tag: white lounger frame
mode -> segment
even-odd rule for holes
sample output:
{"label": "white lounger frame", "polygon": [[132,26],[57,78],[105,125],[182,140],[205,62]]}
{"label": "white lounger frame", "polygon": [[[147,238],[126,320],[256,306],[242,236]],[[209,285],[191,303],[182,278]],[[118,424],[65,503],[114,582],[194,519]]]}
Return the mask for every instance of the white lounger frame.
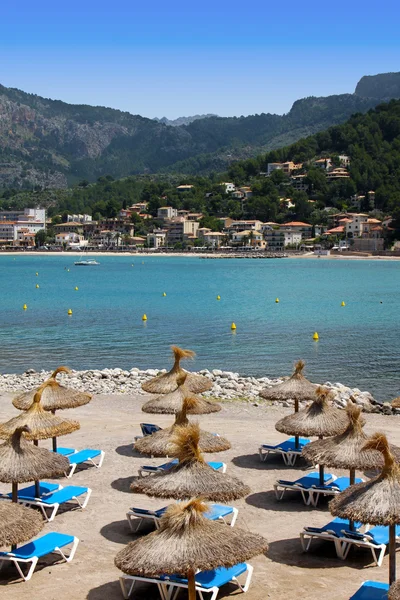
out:
{"label": "white lounger frame", "polygon": [[[328,489],[324,490],[313,486],[310,490],[310,502],[312,506],[317,507],[317,505],[319,501],[321,495],[328,496],[335,496],[341,493],[342,492],[338,489]],[[364,479],[361,478],[361,481],[364,482]],[[330,483],[334,483],[334,479],[333,481],[329,482]]]}
{"label": "white lounger frame", "polygon": [[303,530],[300,534],[300,539],[303,551],[306,552],[309,550],[313,539],[317,539],[325,541],[333,541],[335,546],[336,553],[338,558],[342,558],[341,538],[334,534],[329,532],[329,529],[322,532],[314,532]]}
{"label": "white lounger frame", "polygon": [[[18,502],[26,506],[38,506],[41,510],[46,521],[50,522],[53,521],[56,515],[61,504],[57,503],[52,504],[43,502],[39,499],[27,499],[19,498]],[[87,492],[85,493],[85,497],[82,503],[77,496],[73,496],[70,500],[75,500],[81,509],[85,509],[91,496],[92,490],[91,488],[87,488]],[[51,509],[50,516],[47,512],[46,509]]]}
{"label": "white lounger frame", "polygon": [[[172,582],[165,579],[162,580],[135,576],[124,575],[119,578],[124,599],[127,600],[132,592],[135,582],[140,581],[157,584],[162,600],[176,600],[179,593],[180,589],[187,589],[187,584],[178,582]],[[241,584],[237,578],[233,577],[228,583],[235,582],[242,592],[247,592],[249,588],[251,581],[254,568],[250,564],[246,563],[247,569],[244,574],[247,574],[244,584]],[[207,600],[216,600],[216,599],[221,587],[203,588],[198,584],[196,582],[196,592],[198,593],[200,600],[205,600],[204,594],[211,594],[210,598],[207,595]],[[126,584],[129,582],[132,582],[128,588]]]}
{"label": "white lounger frame", "polygon": [[[13,562],[19,574],[24,581],[30,580],[33,574],[39,559],[38,557],[34,556],[34,557],[25,559],[13,557],[11,552],[4,556],[0,556],[0,570],[3,565],[5,561]],[[63,560],[67,562],[71,562],[74,557],[79,541],[79,539],[74,536],[71,549],[67,555],[63,545],[63,550],[57,547],[55,547],[53,551],[43,556],[47,556],[53,553],[57,553],[61,556]],[[20,565],[23,564],[30,564],[29,570],[25,576]]]}
{"label": "white lounger frame", "polygon": [[[346,559],[351,548],[353,546],[370,549],[376,566],[381,567],[385,553],[387,548],[387,544],[377,544],[372,541],[367,539],[363,540],[359,540],[353,539],[345,536],[342,538],[340,538],[342,543],[342,555],[339,557],[343,560]],[[399,542],[399,538],[400,537],[396,536],[396,542]]]}
{"label": "white lounger frame", "polygon": [[105,454],[104,451],[101,451],[99,456],[94,457],[99,460],[96,462],[91,458],[89,458],[85,461],[81,463],[73,463],[73,459],[74,455],[68,455],[68,457],[67,457],[70,461],[71,465],[69,473],[65,473],[67,478],[71,478],[75,471],[78,465],[79,466],[83,464],[88,463],[89,463],[93,466],[99,469],[102,466],[104,459]]}
{"label": "white lounger frame", "polygon": [[286,466],[294,466],[298,456],[301,456],[301,448],[297,451],[285,451],[281,449],[277,448],[270,448],[270,449],[260,446],[259,451],[260,461],[265,462],[270,454],[281,454],[281,455]]}
{"label": "white lounger frame", "polygon": [[[151,475],[160,472],[168,472],[164,469],[161,469],[157,468],[154,470],[148,471],[143,468],[145,467],[140,467],[138,470],[139,477],[142,477]],[[226,473],[227,469],[227,467],[226,463],[222,463],[222,468],[218,470],[218,471],[222,473]],[[218,461],[213,461],[216,462],[220,462]]]}

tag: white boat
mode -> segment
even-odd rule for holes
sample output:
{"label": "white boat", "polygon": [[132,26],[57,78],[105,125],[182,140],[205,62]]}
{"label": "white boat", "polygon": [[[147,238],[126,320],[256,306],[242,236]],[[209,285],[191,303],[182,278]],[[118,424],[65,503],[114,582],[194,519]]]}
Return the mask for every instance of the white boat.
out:
{"label": "white boat", "polygon": [[93,259],[89,259],[87,260],[82,260],[74,262],[75,265],[78,266],[95,266],[100,265],[100,263]]}

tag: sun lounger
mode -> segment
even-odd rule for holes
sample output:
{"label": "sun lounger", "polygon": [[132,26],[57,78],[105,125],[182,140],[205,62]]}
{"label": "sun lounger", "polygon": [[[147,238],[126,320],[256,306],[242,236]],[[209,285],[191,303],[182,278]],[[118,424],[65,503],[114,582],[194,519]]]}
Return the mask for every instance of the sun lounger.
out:
{"label": "sun lounger", "polygon": [[[145,520],[152,520],[157,530],[159,526],[159,521],[167,509],[169,507],[164,507],[155,511],[138,508],[131,508],[126,515],[131,531],[137,532]],[[210,511],[204,515],[211,520],[221,520],[233,527],[236,521],[238,513],[238,509],[228,506],[216,504],[210,504]],[[225,521],[226,517],[229,520]]]}
{"label": "sun lounger", "polygon": [[[322,527],[304,527],[303,531],[300,534],[300,540],[304,552],[307,552],[310,548],[312,541],[315,539],[326,541],[333,541],[338,558],[342,558],[342,542],[343,536],[342,531],[349,528],[349,521],[341,518],[335,518],[335,519]],[[358,530],[361,525],[355,522],[354,526]]]}
{"label": "sun lounger", "polygon": [[[196,591],[198,593],[200,600],[204,600],[204,594],[211,594],[208,600],[215,600],[221,587],[226,584],[234,582],[244,593],[248,590],[250,585],[253,571],[253,567],[245,563],[241,563],[229,568],[220,567],[211,571],[204,571],[200,572],[195,575]],[[124,575],[120,577],[120,583],[124,598],[128,599],[136,582],[139,581],[157,584],[162,600],[174,600],[179,590],[188,588],[188,583],[186,579],[175,576],[164,576],[160,578],[148,578],[137,576]],[[243,574],[247,574],[244,584],[240,584],[238,578]]]}
{"label": "sun lounger", "polygon": [[[346,527],[342,534],[342,560],[346,559],[350,550],[353,546],[370,549],[375,563],[377,566],[381,566],[382,564],[386,549],[389,544],[389,528],[385,526],[375,526],[368,531],[363,533],[350,531]],[[400,526],[396,526],[396,541],[399,541],[400,533]]]}
{"label": "sun lounger", "polygon": [[[50,494],[58,490],[63,488],[63,486],[59,484],[49,483],[40,481],[39,488],[40,496],[45,496]],[[34,498],[36,491],[35,485],[34,484],[27,487],[18,490],[18,496],[28,496]],[[12,499],[12,492],[5,494],[0,494],[0,497],[8,499]]]}
{"label": "sun lounger", "polygon": [[387,600],[388,596],[389,585],[385,583],[381,583],[372,581],[365,581],[355,594],[351,596],[350,600]]}
{"label": "sun lounger", "polygon": [[[21,577],[26,581],[31,578],[39,559],[50,554],[55,553],[59,554],[67,563],[73,560],[79,541],[78,537],[52,532],[48,533],[37,539],[17,548],[16,550],[9,552],[0,552],[0,565],[7,561],[14,563]],[[27,573],[25,576],[22,568],[24,564],[30,565]],[[64,550],[67,546],[71,546],[69,553]]]}
{"label": "sun lounger", "polygon": [[142,435],[140,436],[136,436],[134,437],[134,441],[138,441],[137,440],[150,435],[162,429],[158,425],[147,423],[140,423],[140,426],[142,431]]}
{"label": "sun lounger", "polygon": [[[154,474],[154,473],[166,471],[171,468],[178,463],[178,459],[171,460],[173,461],[156,466],[141,466],[138,471],[140,477],[147,475]],[[226,464],[222,462],[211,462],[206,463],[215,470],[219,470],[223,473],[225,473],[227,468]]]}
{"label": "sun lounger", "polygon": [[[208,571],[201,571],[195,575],[196,590],[201,600],[204,600],[204,593],[211,594],[208,600],[216,600],[218,594],[221,587],[229,583],[235,582],[242,592],[248,592],[251,581],[253,570],[251,565],[244,563],[241,563],[229,568],[220,567],[216,569]],[[188,580],[175,576],[161,578],[168,583],[167,590],[167,598],[175,600],[177,594],[181,588],[188,589]],[[244,584],[239,583],[238,579],[242,574],[246,574],[246,578]],[[176,593],[173,595],[174,590]]]}
{"label": "sun lounger", "polygon": [[[86,507],[92,492],[91,488],[85,487],[71,486],[61,487],[56,491],[44,494],[39,497],[35,497],[35,489],[33,485],[31,487],[18,491],[18,502],[28,506],[38,506],[41,510],[45,519],[49,522],[53,520],[57,513],[60,505],[76,502],[82,510]],[[79,499],[82,495],[83,499]]]}
{"label": "sun lounger", "polygon": [[[316,507],[318,502],[321,495],[327,496],[326,495],[334,496],[342,492],[350,486],[350,481],[349,477],[339,477],[333,481],[321,486],[317,483],[310,492],[311,504]],[[354,483],[360,483],[364,481],[362,478],[356,478]]]}
{"label": "sun lounger", "polygon": [[[70,471],[66,475],[69,479],[73,475],[78,465],[81,465],[87,463],[97,468],[101,467],[103,463],[105,453],[102,450],[86,449],[73,454],[66,457],[69,459],[70,465]],[[93,460],[97,458],[97,462]]]}
{"label": "sun lounger", "polygon": [[293,437],[285,441],[275,445],[263,444],[259,447],[259,455],[261,461],[265,462],[270,454],[280,454],[287,466],[292,466],[295,464],[297,457],[301,455],[302,448],[311,441],[305,438],[299,438],[299,448],[296,448],[295,443],[295,438]]}
{"label": "sun lounger", "polygon": [[[281,479],[277,480],[274,486],[275,493],[278,500],[282,500],[286,490],[300,492],[304,502],[307,506],[311,504],[311,495],[313,488],[319,480],[319,472],[312,472],[294,481],[290,481]],[[326,483],[336,480],[336,476],[329,474],[324,474],[324,479]]]}

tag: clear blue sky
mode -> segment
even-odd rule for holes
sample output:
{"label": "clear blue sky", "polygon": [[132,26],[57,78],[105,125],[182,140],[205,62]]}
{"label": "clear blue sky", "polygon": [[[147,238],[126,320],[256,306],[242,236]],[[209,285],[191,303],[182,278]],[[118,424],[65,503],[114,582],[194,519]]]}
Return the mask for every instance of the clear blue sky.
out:
{"label": "clear blue sky", "polygon": [[21,0],[3,3],[1,10],[0,59],[0,84],[68,102],[109,106],[150,117],[159,116],[175,117],[185,115],[215,113],[224,116],[272,112],[281,114],[289,110],[293,101],[301,97],[352,92],[361,75],[400,70],[399,16],[400,6],[397,0],[383,0],[379,3],[369,0],[285,2],[266,0],[229,1],[225,0],[166,0],[140,1],[69,0],[65,2]]}

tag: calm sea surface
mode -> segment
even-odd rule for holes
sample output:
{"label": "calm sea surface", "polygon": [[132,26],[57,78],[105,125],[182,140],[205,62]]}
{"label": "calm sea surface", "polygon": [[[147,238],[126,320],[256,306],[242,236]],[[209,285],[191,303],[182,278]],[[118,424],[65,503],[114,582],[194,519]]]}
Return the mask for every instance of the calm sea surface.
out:
{"label": "calm sea surface", "polygon": [[[51,369],[63,363],[77,369],[116,367],[162,368],[170,365],[169,345],[176,344],[196,350],[197,358],[190,369],[215,368],[236,371],[244,375],[276,376],[290,373],[294,362],[300,358],[306,359],[308,376],[315,382],[330,380],[371,391],[378,399],[384,400],[400,395],[400,262],[378,261],[342,261],[282,259],[270,260],[209,260],[175,257],[99,257],[99,267],[77,267],[70,256],[4,257],[0,258],[0,372],[23,372],[26,368]],[[312,340],[314,330],[320,334],[319,343]],[[231,333],[231,322],[237,325],[236,333]],[[144,312],[149,320],[142,322]],[[66,315],[71,307],[73,316]],[[28,310],[21,310],[26,302]]]}

